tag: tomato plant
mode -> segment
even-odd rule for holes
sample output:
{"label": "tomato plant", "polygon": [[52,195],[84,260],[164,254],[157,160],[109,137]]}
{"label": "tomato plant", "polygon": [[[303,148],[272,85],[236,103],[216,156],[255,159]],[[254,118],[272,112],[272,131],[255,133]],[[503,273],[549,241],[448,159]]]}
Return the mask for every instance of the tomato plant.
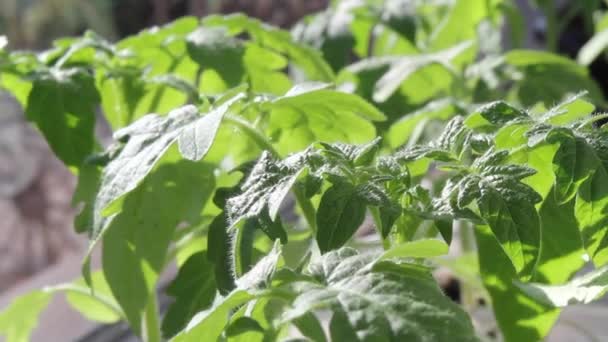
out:
{"label": "tomato plant", "polygon": [[[79,177],[73,203],[81,208],[74,229],[89,236],[91,245],[83,263],[83,278],[72,283],[53,285],[17,299],[0,316],[0,331],[11,341],[26,340],[52,295],[64,292],[73,307],[91,320],[109,323],[123,320],[146,341],[279,340],[293,338],[315,341],[473,341],[489,339],[471,317],[472,305],[464,293],[489,299],[503,338],[508,341],[542,340],[567,304],[591,302],[605,292],[608,254],[608,132],[595,123],[606,115],[591,115],[605,99],[585,68],[570,59],[547,52],[517,49],[503,52],[500,32],[504,21],[518,17],[509,1],[450,1],[338,1],[325,11],[303,19],[290,33],[242,15],[184,18],[113,43],[89,31],[81,37],[56,40],[52,49],[39,53],[9,50],[0,39],[0,83],[24,106],[26,116],[46,138],[53,152]],[[445,296],[431,273],[440,265],[453,269],[463,285],[463,300],[458,304]],[[178,273],[164,291],[175,300],[161,317],[157,302],[158,278],[176,263]],[[113,132],[113,142],[106,147],[94,133],[99,105]],[[88,261],[94,248],[101,249],[102,269],[92,273]],[[596,269],[580,278],[574,276],[589,261]],[[461,244],[461,255],[447,255],[450,245]],[[518,27],[512,24],[511,45],[518,45]]]}

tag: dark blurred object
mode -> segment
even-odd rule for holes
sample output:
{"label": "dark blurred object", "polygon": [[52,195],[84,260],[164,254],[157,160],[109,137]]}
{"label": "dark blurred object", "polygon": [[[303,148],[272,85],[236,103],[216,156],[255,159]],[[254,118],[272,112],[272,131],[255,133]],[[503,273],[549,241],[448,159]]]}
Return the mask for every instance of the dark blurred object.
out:
{"label": "dark blurred object", "polygon": [[215,13],[221,13],[226,14],[240,12],[284,28],[290,27],[303,16],[325,8],[328,4],[329,0],[309,0],[305,1],[299,0],[112,0],[112,11],[118,33],[121,37],[136,33],[144,28],[154,25],[162,24],[186,15],[202,16]]}
{"label": "dark blurred object", "polygon": [[[569,56],[571,58],[576,59],[578,53],[582,46],[593,36],[594,32],[586,29],[585,20],[583,13],[579,13],[570,19],[561,33],[558,43],[558,51],[562,54]],[[608,62],[606,58],[600,55],[589,67],[589,70],[592,77],[600,86],[605,97],[608,98],[608,78],[605,77],[608,73]],[[607,9],[607,5],[602,2],[600,7],[603,9]],[[566,14],[567,8],[561,10]]]}
{"label": "dark blurred object", "polygon": [[[568,58],[576,59],[580,49],[587,42],[591,39],[594,33],[592,19],[594,11],[608,9],[608,5],[603,1],[592,1],[593,5],[589,8],[585,8],[582,2],[551,0],[554,1],[553,8],[558,19],[557,24],[558,34],[556,38],[555,52],[570,57]],[[534,18],[530,27],[530,32],[535,39],[539,41],[546,41],[548,38],[548,33],[549,25],[548,20],[539,9],[532,9],[528,4],[530,0],[517,0],[520,9],[525,9],[526,14],[530,15]],[[606,58],[597,58],[589,67],[590,74],[595,81],[599,84],[603,92],[604,96],[608,98],[608,80],[605,76],[608,72],[608,63]],[[537,48],[542,47],[542,45],[532,47]]]}
{"label": "dark blurred object", "polygon": [[259,0],[255,1],[247,0],[233,0],[229,1],[222,1],[222,13],[230,13],[242,11],[250,15],[282,27],[290,27],[303,16],[323,9],[328,5],[328,0],[309,0],[305,1],[297,0]]}

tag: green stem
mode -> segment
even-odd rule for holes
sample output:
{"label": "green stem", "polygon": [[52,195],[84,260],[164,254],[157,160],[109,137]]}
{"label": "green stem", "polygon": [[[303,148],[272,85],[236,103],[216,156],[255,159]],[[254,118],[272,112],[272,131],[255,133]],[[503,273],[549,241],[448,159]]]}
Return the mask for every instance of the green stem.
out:
{"label": "green stem", "polygon": [[144,335],[143,340],[147,342],[162,342],[160,327],[160,322],[156,295],[154,292],[149,295],[149,301],[144,314]]}
{"label": "green stem", "polygon": [[225,121],[237,127],[257,144],[261,148],[268,151],[275,157],[280,157],[280,155],[265,136],[254,127],[250,123],[243,119],[239,117],[231,115],[225,115],[224,118]]}
{"label": "green stem", "polygon": [[294,193],[296,198],[296,202],[302,211],[305,219],[310,228],[315,235],[317,231],[316,220],[316,212],[314,207],[312,203],[308,197],[306,197],[304,193],[300,187],[296,185],[293,189],[294,189]]}
{"label": "green stem", "polygon": [[[458,224],[459,230],[462,253],[464,255],[468,254],[476,250],[474,233],[473,229],[474,229],[473,225],[469,222],[460,220],[455,222],[457,226]],[[475,289],[472,287],[462,282],[461,293],[462,303],[465,308],[473,309],[475,302]]]}

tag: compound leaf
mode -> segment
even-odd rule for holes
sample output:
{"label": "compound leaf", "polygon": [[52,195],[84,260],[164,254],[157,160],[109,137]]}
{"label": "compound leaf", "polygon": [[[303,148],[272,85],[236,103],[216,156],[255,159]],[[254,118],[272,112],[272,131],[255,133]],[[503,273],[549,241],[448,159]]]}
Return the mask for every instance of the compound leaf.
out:
{"label": "compound leaf", "polygon": [[[375,263],[373,256],[359,254],[354,250],[347,247],[327,253],[309,265],[309,273],[316,281],[305,285],[300,283],[295,290],[297,295],[290,308],[284,313],[284,320],[289,321],[316,310],[330,310],[334,316],[331,325],[332,338],[340,340],[350,337],[360,341],[424,340],[433,341],[477,341],[469,318],[457,305],[444,296],[427,270],[423,267],[412,264],[395,264],[388,262]],[[444,328],[437,329],[438,324]]]}

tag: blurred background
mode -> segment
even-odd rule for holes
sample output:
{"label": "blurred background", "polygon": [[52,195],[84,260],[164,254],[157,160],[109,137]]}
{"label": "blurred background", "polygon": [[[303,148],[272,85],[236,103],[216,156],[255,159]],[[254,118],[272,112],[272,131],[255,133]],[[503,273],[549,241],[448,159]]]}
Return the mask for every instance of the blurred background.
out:
{"label": "blurred background", "polygon": [[[0,307],[4,307],[11,298],[32,288],[76,278],[80,269],[79,264],[86,246],[86,237],[76,235],[71,228],[74,210],[71,206],[71,197],[75,184],[74,176],[55,158],[43,139],[24,119],[21,107],[8,95],[0,93]],[[117,40],[151,26],[163,24],[186,15],[204,16],[209,14],[242,12],[284,28],[289,28],[305,15],[324,9],[330,1],[326,0],[0,0],[0,35],[6,35],[12,49],[42,50],[50,47],[52,41],[58,37],[79,35],[90,29],[111,40]],[[71,320],[60,307],[51,311],[41,321],[48,325],[56,325],[50,330],[41,329],[46,335],[44,340],[52,341],[69,336],[86,336],[86,341],[128,340],[126,329],[101,332],[93,326]],[[586,28],[587,19],[584,12],[568,11],[579,0],[565,1],[556,0],[556,10],[569,15],[561,22],[556,51],[573,58],[593,32]],[[542,11],[529,0],[515,0],[526,22],[525,48],[544,48],[547,23]],[[608,70],[603,58],[590,65],[592,75],[602,86],[606,94],[608,78],[602,77]],[[79,324],[83,326],[78,330],[66,335],[66,330],[73,329]],[[78,320],[78,316],[71,315],[74,320]],[[61,324],[68,326],[62,331]]]}

